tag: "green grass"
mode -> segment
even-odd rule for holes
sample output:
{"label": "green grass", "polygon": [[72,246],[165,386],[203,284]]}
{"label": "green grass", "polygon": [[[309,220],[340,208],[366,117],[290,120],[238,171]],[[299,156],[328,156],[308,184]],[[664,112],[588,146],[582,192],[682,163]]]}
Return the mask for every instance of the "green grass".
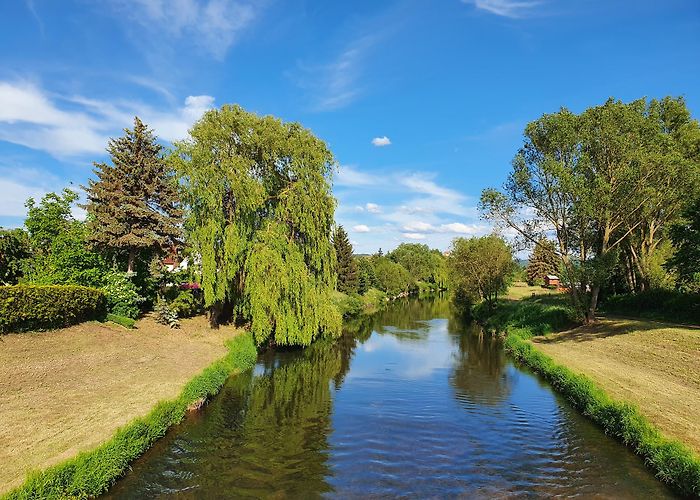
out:
{"label": "green grass", "polygon": [[573,311],[564,304],[550,297],[501,303],[487,321],[498,330],[506,333],[505,349],[514,357],[544,377],[554,388],[568,399],[574,407],[601,427],[606,433],[622,442],[643,458],[646,464],[660,480],[668,484],[680,494],[689,497],[700,497],[700,460],[689,448],[678,442],[666,438],[632,405],[613,400],[589,378],[554,362],[551,358],[537,350],[528,339],[535,335],[540,335],[564,328],[574,320]]}
{"label": "green grass", "polygon": [[23,485],[3,497],[7,499],[48,499],[93,497],[106,492],[113,483],[127,471],[130,463],[142,454],[173,425],[182,421],[190,405],[208,399],[217,393],[231,374],[238,370],[244,370],[253,366],[257,357],[257,352],[250,333],[245,333],[229,341],[227,355],[215,362],[194,378],[184,387],[178,398],[160,403],[145,417],[138,418],[117,431],[111,439],[93,450],[81,453],[77,456],[53,467],[31,474]]}
{"label": "green grass", "polygon": [[108,313],[106,316],[106,320],[117,324],[129,329],[133,329],[136,322],[136,320],[122,316],[116,315],[117,314]]}

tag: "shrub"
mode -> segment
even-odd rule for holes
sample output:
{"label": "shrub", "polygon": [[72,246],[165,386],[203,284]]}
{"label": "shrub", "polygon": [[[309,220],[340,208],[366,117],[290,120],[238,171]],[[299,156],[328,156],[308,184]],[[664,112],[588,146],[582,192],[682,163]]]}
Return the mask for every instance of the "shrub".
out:
{"label": "shrub", "polygon": [[607,298],[600,307],[605,312],[678,322],[683,322],[695,324],[700,324],[700,293],[685,293],[673,290],[663,289],[654,289],[634,294],[615,295]]}
{"label": "shrub", "polygon": [[140,313],[140,306],[145,300],[138,292],[137,286],[129,279],[125,273],[111,270],[104,277],[105,285],[103,289],[106,295],[109,312],[121,316],[133,319],[137,318]]}
{"label": "shrub", "polygon": [[59,328],[89,320],[99,320],[104,319],[106,312],[106,301],[104,292],[93,288],[71,285],[15,285],[0,287],[0,332],[36,330]]}
{"label": "shrub", "polygon": [[129,329],[133,329],[136,322],[135,320],[127,317],[116,315],[117,314],[108,313],[106,316],[106,320],[120,325],[124,327]]}
{"label": "shrub", "polygon": [[170,308],[176,313],[178,318],[184,318],[191,317],[202,312],[203,312],[203,301],[201,295],[192,290],[187,289],[183,290],[180,290],[176,297],[169,304]]}
{"label": "shrub", "polygon": [[157,322],[168,326],[175,329],[180,328],[180,325],[177,312],[166,302],[162,300],[157,303],[155,307],[156,319]]}

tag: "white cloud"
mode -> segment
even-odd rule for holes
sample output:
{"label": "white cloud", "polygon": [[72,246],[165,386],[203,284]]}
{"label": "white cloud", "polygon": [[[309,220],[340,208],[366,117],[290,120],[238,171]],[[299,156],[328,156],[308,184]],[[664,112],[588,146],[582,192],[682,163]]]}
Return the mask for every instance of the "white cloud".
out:
{"label": "white cloud", "polygon": [[134,29],[134,35],[142,38],[146,32],[155,43],[163,43],[181,39],[199,46],[215,58],[222,59],[230,48],[253,22],[257,14],[257,9],[252,2],[245,2],[237,0],[111,0],[115,15],[129,23],[126,27],[130,29],[137,24],[139,29]]}
{"label": "white cloud", "polygon": [[341,186],[347,186],[352,187],[376,185],[380,182],[379,178],[371,174],[359,170],[352,166],[343,166],[341,165],[335,177],[335,184]]}
{"label": "white cloud", "polygon": [[22,217],[26,215],[26,209],[24,205],[29,196],[39,200],[47,191],[37,186],[28,185],[1,177],[0,182],[0,216],[17,217]]}
{"label": "white cloud", "polygon": [[372,203],[366,203],[365,208],[367,212],[375,214],[378,214],[382,212],[381,208],[378,204]]}
{"label": "white cloud", "polygon": [[532,12],[532,9],[542,4],[542,1],[534,0],[463,0],[463,2],[473,4],[478,9],[483,10],[496,15],[512,18],[521,18]]}
{"label": "white cloud", "polygon": [[407,224],[403,225],[402,229],[405,231],[414,232],[435,232],[436,228],[431,224],[425,222],[419,221],[411,222]]}
{"label": "white cloud", "polygon": [[372,144],[377,147],[382,147],[387,146],[392,144],[390,139],[386,136],[382,136],[384,137],[376,137],[371,140]]}
{"label": "white cloud", "polygon": [[330,111],[342,108],[348,105],[361,95],[363,89],[358,82],[362,72],[363,61],[377,41],[377,37],[373,35],[367,35],[357,39],[345,47],[332,61],[325,64],[319,64],[315,62],[312,64],[298,63],[298,73],[295,77],[296,82],[299,87],[308,90],[313,102],[312,107],[317,111]]}
{"label": "white cloud", "polygon": [[473,235],[483,233],[488,230],[487,226],[483,225],[478,225],[474,224],[468,225],[461,223],[448,223],[440,226],[440,229],[444,232]]}
{"label": "white cloud", "polygon": [[422,240],[426,238],[426,235],[422,233],[402,233],[405,238],[417,240]]}
{"label": "white cloud", "polygon": [[352,227],[352,230],[358,233],[366,233],[370,232],[370,228],[367,225],[361,224]]}
{"label": "white cloud", "polygon": [[52,94],[31,83],[0,81],[0,140],[47,152],[55,157],[62,158],[104,153],[109,137],[120,135],[124,127],[131,126],[135,115],[140,116],[155,132],[160,138],[170,141],[185,138],[188,129],[205,111],[213,106],[214,100],[211,96],[189,96],[182,107],[169,110],[157,110],[138,102],[124,102],[114,103],[92,99],[81,96],[64,96]]}

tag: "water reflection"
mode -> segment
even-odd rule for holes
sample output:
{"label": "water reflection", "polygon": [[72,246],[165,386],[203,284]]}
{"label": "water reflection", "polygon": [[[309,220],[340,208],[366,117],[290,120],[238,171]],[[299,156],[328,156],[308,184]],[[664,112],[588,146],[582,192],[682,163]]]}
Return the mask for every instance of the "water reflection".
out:
{"label": "water reflection", "polygon": [[261,357],[254,371],[231,379],[220,395],[200,414],[189,419],[144,456],[110,494],[116,498],[138,498],[166,495],[195,498],[272,496],[284,498],[383,496],[467,496],[471,497],[569,495],[621,497],[668,496],[668,492],[644,470],[641,461],[579,416],[535,377],[510,363],[498,342],[454,317],[447,300],[404,301],[373,317],[355,321],[337,343],[319,342],[302,352],[269,353]]}

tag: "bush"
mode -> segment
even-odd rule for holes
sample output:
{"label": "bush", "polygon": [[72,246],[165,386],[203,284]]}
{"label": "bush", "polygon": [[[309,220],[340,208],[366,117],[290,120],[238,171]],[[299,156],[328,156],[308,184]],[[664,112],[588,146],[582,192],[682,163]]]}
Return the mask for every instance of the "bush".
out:
{"label": "bush", "polygon": [[166,325],[172,328],[176,329],[180,328],[180,325],[177,312],[166,302],[162,300],[155,305],[156,320],[158,323]]}
{"label": "bush", "polygon": [[601,310],[611,313],[641,317],[651,319],[656,319],[696,324],[700,324],[700,293],[683,293],[678,291],[665,289],[653,289],[647,291],[634,294],[615,295],[607,298],[601,306]]}
{"label": "bush", "polygon": [[15,285],[0,287],[0,332],[38,330],[64,327],[89,320],[99,320],[104,319],[106,312],[106,300],[104,292],[93,288],[71,285]]}
{"label": "bush", "polygon": [[176,313],[178,318],[184,318],[191,317],[200,313],[203,312],[203,301],[200,293],[194,294],[197,292],[187,289],[185,290],[181,290],[174,299],[170,302],[169,307]]}
{"label": "bush", "polygon": [[129,329],[133,329],[136,322],[135,320],[127,317],[116,315],[117,314],[108,313],[106,316],[106,320],[120,325],[124,327]]}
{"label": "bush", "polygon": [[104,277],[105,285],[103,288],[107,298],[108,311],[116,315],[134,319],[138,317],[140,313],[140,306],[145,300],[138,292],[137,286],[129,279],[125,273],[111,270]]}

